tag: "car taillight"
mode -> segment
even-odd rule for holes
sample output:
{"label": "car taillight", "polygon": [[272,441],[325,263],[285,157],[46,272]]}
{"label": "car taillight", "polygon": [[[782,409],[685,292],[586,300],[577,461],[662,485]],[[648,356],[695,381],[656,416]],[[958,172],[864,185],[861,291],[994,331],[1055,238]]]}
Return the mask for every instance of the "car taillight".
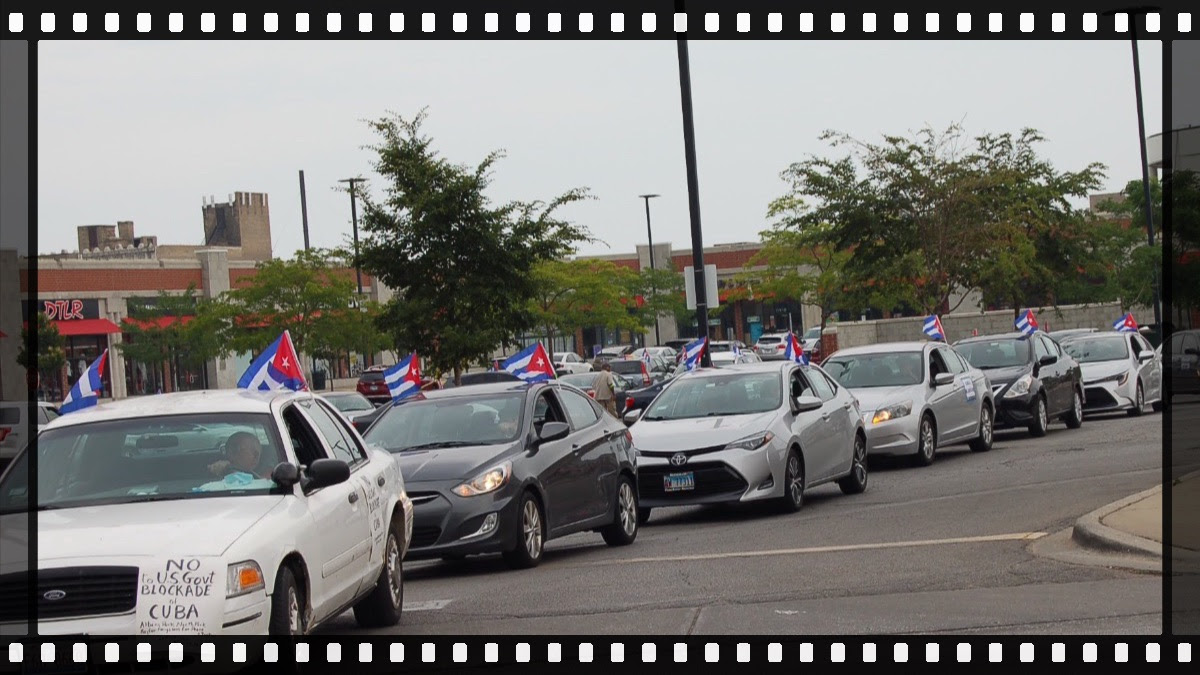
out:
{"label": "car taillight", "polygon": [[595,394],[594,390],[589,389],[588,388],[587,393],[590,397],[595,398]]}
{"label": "car taillight", "polygon": [[625,435],[626,439],[628,443],[632,446],[632,436],[631,432],[627,429],[626,428]]}
{"label": "car taillight", "polygon": [[782,344],[777,345],[776,349],[778,350],[782,350],[786,349],[786,345]]}
{"label": "car taillight", "polygon": [[12,429],[11,427],[0,427],[0,442],[4,441],[7,436],[11,433]]}
{"label": "car taillight", "polygon": [[633,397],[627,397],[625,407],[627,410],[633,407],[634,405],[634,401]]}

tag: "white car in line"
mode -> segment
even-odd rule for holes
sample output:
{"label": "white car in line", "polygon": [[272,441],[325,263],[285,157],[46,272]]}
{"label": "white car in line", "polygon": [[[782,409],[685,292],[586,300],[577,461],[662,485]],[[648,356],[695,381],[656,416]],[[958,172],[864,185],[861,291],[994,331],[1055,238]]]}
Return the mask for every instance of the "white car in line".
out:
{"label": "white car in line", "polygon": [[[27,443],[27,430],[30,425],[25,413],[31,408],[27,401],[0,401],[0,470],[6,462],[13,460],[20,448]],[[56,405],[43,401],[38,401],[36,405],[36,415],[35,424],[38,431],[60,415]]]}
{"label": "white car in line", "polygon": [[591,372],[595,369],[591,362],[586,361],[581,357],[573,352],[561,352],[554,355],[554,360],[553,365],[556,373],[561,374],[573,374]]}
{"label": "white car in line", "polygon": [[[38,577],[39,634],[304,634],[351,608],[361,626],[392,626],[400,621],[403,602],[402,562],[411,540],[413,511],[399,467],[391,454],[366,442],[329,403],[307,392],[261,392],[238,389],[185,392],[116,401],[62,416],[39,433],[37,445]],[[24,519],[29,506],[27,449],[0,476],[0,519]],[[27,558],[27,551],[7,546],[0,554],[0,589],[14,583]],[[26,622],[23,612],[4,611],[5,623]]]}
{"label": "white car in line", "polygon": [[1071,335],[1061,341],[1062,349],[1073,357],[1081,366],[1085,393],[1084,414],[1124,410],[1131,416],[1143,415],[1146,403],[1150,403],[1156,412],[1163,409],[1163,379],[1161,359],[1147,340],[1139,334],[1110,331]]}

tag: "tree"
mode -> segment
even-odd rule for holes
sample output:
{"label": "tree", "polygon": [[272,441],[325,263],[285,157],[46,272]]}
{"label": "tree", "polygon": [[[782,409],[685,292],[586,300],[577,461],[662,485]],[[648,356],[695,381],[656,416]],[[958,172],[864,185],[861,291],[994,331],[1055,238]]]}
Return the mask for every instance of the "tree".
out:
{"label": "tree", "polygon": [[1119,299],[1124,311],[1135,305],[1153,306],[1154,292],[1162,264],[1161,229],[1162,199],[1162,187],[1156,178],[1151,178],[1151,205],[1155,220],[1155,244],[1149,245],[1145,217],[1145,191],[1141,180],[1129,181],[1121,193],[1124,199],[1106,201],[1098,205],[1097,210],[1117,216],[1120,220],[1103,218],[1094,223],[1091,240],[1102,252],[1097,256],[1103,265],[1103,269],[1093,272],[1093,276],[1103,280],[1099,286],[1102,294],[1101,300]]}
{"label": "tree", "polygon": [[420,129],[426,115],[424,109],[410,121],[394,114],[368,123],[382,141],[370,147],[378,156],[373,165],[386,184],[383,197],[378,201],[363,191],[359,196],[363,204],[361,258],[363,267],[398,294],[384,308],[378,325],[390,334],[399,349],[419,352],[436,372],[454,371],[455,383],[461,383],[461,372],[472,362],[485,361],[498,346],[514,344],[514,336],[537,327],[532,303],[539,286],[533,270],[541,263],[566,257],[579,242],[591,241],[586,229],[555,217],[559,208],[589,197],[585,188],[570,190],[548,202],[512,202],[494,206],[485,194],[493,165],[503,156],[499,150],[489,154],[474,167],[454,164],[439,156]]}
{"label": "tree", "polygon": [[[26,348],[30,344],[28,323],[22,328],[20,345],[18,349],[17,363],[34,374],[32,381],[36,382],[42,372],[60,372],[66,362],[63,339],[54,323],[42,312],[35,311],[35,321],[37,354],[31,354]],[[31,388],[38,385],[30,384]]]}
{"label": "tree", "polygon": [[556,334],[573,334],[577,329],[595,325],[637,331],[641,326],[638,316],[629,312],[626,303],[628,298],[635,297],[632,292],[640,275],[635,271],[605,260],[593,259],[553,260],[540,263],[533,270],[536,293],[531,302],[531,310],[538,332],[547,338],[548,352],[553,361],[553,341]]}
{"label": "tree", "polygon": [[635,301],[631,306],[631,311],[636,318],[639,331],[645,333],[653,330],[654,323],[660,315],[670,316],[677,321],[689,321],[695,318],[695,311],[687,309],[685,283],[682,272],[676,269],[673,263],[669,263],[667,268],[644,268],[637,273],[626,290],[626,297],[641,298],[641,304]]}
{"label": "tree", "polygon": [[1169,266],[1171,289],[1171,308],[1182,320],[1188,312],[1200,306],[1200,174],[1190,170],[1175,170],[1167,178],[1172,211],[1171,216],[1172,259]]}
{"label": "tree", "polygon": [[195,297],[196,287],[192,283],[183,294],[172,294],[162,290],[152,301],[130,301],[129,316],[123,328],[129,339],[116,346],[131,361],[142,363],[159,371],[166,362],[171,364],[173,390],[179,390],[178,371],[188,368],[203,368],[209,359],[225,356],[231,351],[221,337],[224,324],[224,315],[213,300]]}

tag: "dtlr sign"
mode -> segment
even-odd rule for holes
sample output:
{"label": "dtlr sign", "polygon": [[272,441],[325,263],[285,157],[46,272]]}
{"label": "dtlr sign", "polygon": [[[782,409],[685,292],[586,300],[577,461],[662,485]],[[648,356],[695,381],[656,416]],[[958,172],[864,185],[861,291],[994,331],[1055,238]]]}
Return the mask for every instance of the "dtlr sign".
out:
{"label": "dtlr sign", "polygon": [[[715,264],[707,264],[704,269],[707,309],[711,310],[719,306],[719,296],[717,280],[717,269]],[[686,298],[688,309],[693,310],[697,308],[694,267],[690,266],[684,268]]]}

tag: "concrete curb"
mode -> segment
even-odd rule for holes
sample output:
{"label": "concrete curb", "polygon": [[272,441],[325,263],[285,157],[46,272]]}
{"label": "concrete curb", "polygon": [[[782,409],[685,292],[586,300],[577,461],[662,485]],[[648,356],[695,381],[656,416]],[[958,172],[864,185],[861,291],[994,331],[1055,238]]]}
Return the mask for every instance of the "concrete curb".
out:
{"label": "concrete curb", "polygon": [[1163,554],[1163,547],[1161,543],[1112,528],[1101,523],[1102,518],[1123,508],[1162,491],[1162,484],[1155,487],[1101,507],[1079,518],[1072,529],[1072,539],[1084,546],[1108,551],[1146,556],[1161,559]]}

